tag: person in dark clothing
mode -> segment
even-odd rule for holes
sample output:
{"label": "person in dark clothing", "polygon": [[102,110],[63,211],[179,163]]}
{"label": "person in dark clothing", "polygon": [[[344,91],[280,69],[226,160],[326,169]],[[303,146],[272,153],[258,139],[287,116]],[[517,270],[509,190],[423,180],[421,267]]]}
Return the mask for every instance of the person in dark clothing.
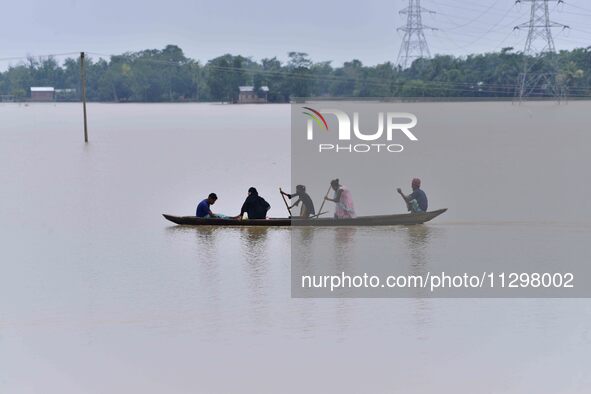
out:
{"label": "person in dark clothing", "polygon": [[291,199],[298,196],[298,200],[290,207],[290,209],[298,205],[302,201],[302,206],[300,212],[300,217],[309,217],[315,215],[315,210],[313,202],[310,196],[306,193],[306,189],[304,185],[296,185],[296,193],[292,194],[284,193],[286,192],[281,191],[281,193]]}
{"label": "person in dark clothing", "polygon": [[239,218],[242,219],[245,212],[247,213],[249,219],[265,219],[267,212],[270,208],[269,204],[264,198],[260,197],[256,188],[252,187],[248,191],[248,196],[243,204]]}
{"label": "person in dark clothing", "polygon": [[211,205],[215,204],[215,203],[217,199],[217,195],[214,193],[210,193],[207,199],[202,200],[198,205],[196,211],[196,216],[199,217],[209,217],[214,218],[218,216],[214,214],[213,214],[210,208]]}
{"label": "person in dark clothing", "polygon": [[426,195],[424,191],[420,189],[421,184],[421,180],[418,178],[414,178],[411,185],[413,192],[409,195],[404,195],[400,188],[397,189],[398,192],[406,202],[408,211],[413,212],[426,212],[428,208],[428,200]]}

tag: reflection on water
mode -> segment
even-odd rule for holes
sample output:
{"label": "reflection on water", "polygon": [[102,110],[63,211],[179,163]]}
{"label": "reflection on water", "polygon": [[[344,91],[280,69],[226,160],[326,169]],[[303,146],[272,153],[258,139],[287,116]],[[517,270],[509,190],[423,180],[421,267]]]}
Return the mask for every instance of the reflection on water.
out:
{"label": "reflection on water", "polygon": [[290,252],[290,262],[294,252],[296,252],[303,269],[307,271],[312,270],[313,258],[313,250],[315,246],[314,234],[321,229],[310,227],[292,227],[290,230],[291,235]]}
{"label": "reflection on water", "polygon": [[264,259],[266,251],[265,247],[266,245],[267,237],[270,227],[238,227],[237,230],[239,232],[244,254],[248,260],[257,259]]}
{"label": "reflection on water", "polygon": [[[211,302],[207,307],[216,305],[228,297],[222,294],[224,287],[229,285],[234,287],[232,294],[245,287],[241,298],[248,301],[247,315],[251,320],[249,327],[261,326],[265,327],[264,321],[268,321],[269,307],[269,285],[274,281],[270,276],[271,264],[280,258],[275,251],[274,246],[270,244],[269,233],[276,235],[280,234],[286,230],[264,227],[173,226],[166,229],[172,234],[181,234],[181,239],[189,240],[192,247],[196,269],[199,273],[195,283],[199,285],[198,293],[204,293]],[[285,254],[283,258],[289,260],[289,249],[282,248]],[[243,282],[237,285],[235,277],[240,277]],[[214,321],[218,321],[220,317],[213,314]],[[209,312],[218,313],[217,308]]]}
{"label": "reflection on water", "polygon": [[[339,272],[356,272],[371,269],[371,265],[359,266],[359,257],[378,240],[382,244],[388,244],[392,251],[396,251],[397,260],[403,259],[413,274],[423,274],[428,270],[432,253],[431,243],[441,238],[445,233],[445,229],[421,226],[360,228],[348,227],[325,228],[303,227],[288,228],[256,227],[193,227],[176,226],[166,228],[172,234],[182,234],[181,238],[173,238],[177,244],[184,239],[190,240],[197,271],[196,282],[214,305],[224,298],[221,293],[224,281],[228,281],[227,270],[234,276],[239,275],[244,279],[245,298],[248,302],[249,319],[253,319],[253,325],[260,326],[270,321],[270,310],[274,309],[269,299],[271,293],[280,289],[269,289],[276,277],[276,269],[281,268],[289,272],[290,253],[295,253],[305,269],[325,273],[326,264]],[[339,301],[326,317],[331,318],[340,337],[344,337],[355,317],[352,301]],[[413,303],[413,317],[417,338],[421,336],[422,329],[431,323],[429,302],[419,300]],[[304,308],[298,310],[300,314],[300,329],[308,333],[325,324],[311,318],[314,305],[306,303]],[[322,251],[325,265],[318,263],[318,250]],[[387,249],[377,251],[380,255],[391,252]],[[423,290],[419,289],[416,295],[421,297]]]}
{"label": "reflection on water", "polygon": [[355,236],[357,229],[354,227],[338,227],[334,229],[334,241],[330,244],[334,249],[334,260],[338,270],[346,272],[350,270],[354,261],[355,242],[356,242]]}
{"label": "reflection on water", "polygon": [[422,274],[426,273],[427,257],[429,242],[432,236],[432,230],[430,226],[422,225],[408,226],[406,230],[408,250],[411,258],[412,272],[418,274]]}
{"label": "reflection on water", "polygon": [[251,300],[250,317],[252,321],[265,326],[268,321],[268,304],[267,291],[269,280],[268,274],[270,261],[268,249],[268,237],[269,228],[265,227],[241,227],[234,230],[239,233],[241,248],[241,253],[244,258],[243,268],[245,271],[249,289],[249,299]]}
{"label": "reflection on water", "polygon": [[[428,225],[414,225],[405,228],[406,240],[407,247],[409,254],[410,274],[415,275],[425,275],[429,270],[429,244],[431,240],[437,236],[437,230]],[[432,323],[432,317],[431,300],[424,298],[419,298],[413,301],[414,311],[413,316],[417,339],[423,340],[427,339],[427,332]],[[416,288],[416,297],[425,297],[427,290],[419,288]]]}
{"label": "reflection on water", "polygon": [[[413,274],[420,275],[428,272],[436,251],[434,244],[441,243],[446,231],[423,225],[414,226],[341,227],[329,228],[307,228],[305,234],[298,228],[292,228],[292,290],[302,297],[317,296],[363,296],[379,297],[392,296],[387,287],[374,290],[354,288],[339,288],[323,293],[316,285],[309,293],[295,284],[304,275],[313,275],[317,278],[326,275],[348,275],[362,276],[366,274],[370,277],[376,275],[383,279],[391,275]],[[414,289],[413,297],[425,295],[425,289]]]}

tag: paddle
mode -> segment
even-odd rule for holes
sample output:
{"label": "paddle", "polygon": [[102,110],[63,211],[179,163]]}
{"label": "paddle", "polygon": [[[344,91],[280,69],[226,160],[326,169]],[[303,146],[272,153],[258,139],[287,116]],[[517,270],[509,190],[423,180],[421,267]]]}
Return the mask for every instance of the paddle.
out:
{"label": "paddle", "polygon": [[284,202],[287,209],[290,217],[292,216],[292,214],[289,205],[286,200],[285,197],[285,196],[281,188],[279,188],[279,190]]}
{"label": "paddle", "polygon": [[319,212],[322,212],[315,216],[319,216],[323,214],[322,211],[324,205],[326,200],[326,197],[328,197],[328,193],[329,194],[332,187],[330,184],[329,187],[325,196],[322,202]]}
{"label": "paddle", "polygon": [[408,202],[406,197],[402,191],[401,188],[397,188],[397,191],[401,196],[405,202],[408,211],[411,211],[409,202]]}
{"label": "paddle", "polygon": [[326,210],[326,212],[322,212],[318,214],[308,217],[310,218],[316,218],[329,212],[327,212]]}

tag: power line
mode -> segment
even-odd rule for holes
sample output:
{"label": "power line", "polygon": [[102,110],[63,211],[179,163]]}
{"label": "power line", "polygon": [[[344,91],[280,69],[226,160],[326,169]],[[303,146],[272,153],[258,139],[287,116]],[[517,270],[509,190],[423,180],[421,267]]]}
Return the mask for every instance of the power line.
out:
{"label": "power line", "polygon": [[491,27],[481,35],[477,38],[473,40],[466,45],[459,47],[460,49],[464,49],[469,47],[480,41],[484,38],[488,36],[488,34],[492,32],[496,27],[502,23],[509,14],[511,11],[511,9],[508,9],[499,20]]}
{"label": "power line", "polygon": [[[550,14],[548,4],[549,0],[517,0],[517,2],[531,3],[529,22],[518,25],[513,29],[528,29],[528,34],[523,51],[524,57],[524,64],[523,71],[519,77],[519,87],[516,93],[520,101],[530,95],[549,94],[560,99],[566,95],[564,84],[558,80],[558,65],[556,61],[554,40],[552,34],[552,28],[560,27],[565,30],[568,26],[550,20]],[[541,56],[538,61],[547,60],[549,67],[542,72],[532,72],[532,66],[528,64],[528,59],[537,55]],[[558,5],[563,0],[558,0]]]}
{"label": "power line", "polygon": [[70,52],[66,53],[57,53],[53,54],[35,55],[20,56],[10,57],[0,58],[0,62],[5,61],[26,60],[30,59],[51,58],[58,57],[75,55],[79,55],[79,52]]}
{"label": "power line", "polygon": [[[363,76],[353,76],[321,75],[296,73],[280,70],[266,70],[258,68],[244,68],[237,66],[217,66],[212,64],[208,64],[202,67],[205,69],[232,72],[238,71],[247,74],[253,74],[263,75],[269,77],[282,77],[296,79],[306,81],[313,81],[322,80],[335,83],[342,82],[350,83],[351,82],[364,84],[370,86],[383,86],[389,84],[392,86],[403,86],[408,81],[402,80],[394,80],[386,78]],[[474,92],[476,91],[484,93],[500,93],[507,94],[508,90],[515,91],[519,85],[515,84],[491,84],[480,82],[458,82],[436,81],[422,81],[426,88],[438,90],[447,90],[465,92]],[[133,59],[128,59],[132,62],[137,61],[149,63],[176,66],[180,66],[179,62],[157,59],[135,58]],[[89,53],[91,54],[104,57],[115,56],[120,56],[95,53]],[[581,88],[580,90],[587,92],[587,89]]]}
{"label": "power line", "polygon": [[[239,71],[248,74],[257,74],[269,77],[285,77],[309,82],[316,81],[320,79],[329,82],[336,83],[341,82],[348,83],[352,82],[370,86],[380,86],[389,85],[393,87],[402,87],[406,82],[402,80],[396,81],[391,79],[375,77],[354,77],[338,76],[334,75],[330,76],[320,76],[312,74],[302,74],[283,71],[263,70],[256,68],[243,68],[235,66],[219,66],[208,64],[203,67],[212,70],[231,72]],[[426,89],[445,91],[452,91],[460,93],[487,93],[505,95],[516,89],[516,85],[512,84],[491,84],[471,82],[422,81]],[[147,59],[137,58],[129,60],[158,64],[179,66],[178,62],[155,59]],[[105,57],[110,56],[105,54],[91,53]]]}
{"label": "power line", "polygon": [[586,8],[573,4],[570,2],[561,1],[561,3],[563,3],[571,7],[579,9],[583,11],[587,11],[587,12],[591,13],[591,9]]}
{"label": "power line", "polygon": [[424,33],[424,29],[435,30],[437,29],[422,24],[422,12],[433,14],[435,12],[422,7],[419,0],[409,0],[409,4],[407,8],[403,9],[399,13],[407,16],[406,26],[396,29],[404,32],[403,40],[399,52],[397,63],[404,68],[409,67],[414,60],[421,58],[430,58],[430,51]]}
{"label": "power line", "polygon": [[[555,53],[555,46],[551,30],[553,27],[569,28],[569,26],[559,23],[551,21],[549,13],[548,4],[549,0],[517,0],[517,3],[522,2],[531,2],[530,21],[516,26],[515,29],[528,28],[528,36],[525,43],[524,54],[531,55],[546,52]],[[541,43],[541,46],[537,46],[536,43]],[[558,0],[558,4],[562,1]]]}
{"label": "power line", "polygon": [[466,22],[459,24],[457,24],[452,20],[450,15],[445,14],[438,12],[438,14],[441,14],[447,17],[455,26],[446,30],[450,31],[448,30],[453,30],[465,27],[470,25],[478,20],[485,15],[489,14],[494,7],[498,4],[500,0],[495,0],[492,4],[475,17],[471,19]]}

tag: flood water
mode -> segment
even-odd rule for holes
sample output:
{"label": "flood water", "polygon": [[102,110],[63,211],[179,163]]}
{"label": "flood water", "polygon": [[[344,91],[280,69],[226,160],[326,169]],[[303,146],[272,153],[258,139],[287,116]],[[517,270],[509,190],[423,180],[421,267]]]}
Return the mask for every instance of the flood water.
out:
{"label": "flood water", "polygon": [[[586,393],[591,384],[588,357],[591,347],[591,301],[584,299],[301,299],[290,297],[290,243],[292,235],[290,228],[184,228],[165,221],[160,214],[192,215],[197,202],[214,190],[220,198],[212,211],[236,216],[249,186],[255,186],[272,206],[270,216],[284,216],[284,206],[276,188],[290,189],[290,109],[288,105],[144,104],[89,104],[89,144],[84,146],[80,104],[0,104],[0,393],[429,393]],[[591,102],[574,102],[559,108],[547,103],[543,111],[568,120],[561,130],[520,133],[520,125],[507,126],[503,137],[477,127],[478,122],[493,124],[506,111],[521,111],[531,118],[541,111],[536,106],[516,108],[509,103],[471,103],[468,112],[490,113],[490,120],[467,117],[467,126],[450,139],[466,145],[452,149],[442,139],[419,165],[432,184],[426,185],[432,208],[449,207],[447,214],[423,226],[378,230],[324,229],[316,236],[352,246],[366,237],[385,240],[407,264],[433,268],[441,259],[487,260],[514,259],[591,261],[591,208],[588,178],[590,134],[579,125],[588,124]],[[408,190],[408,173],[393,180]],[[316,204],[326,190],[314,191]]]}

